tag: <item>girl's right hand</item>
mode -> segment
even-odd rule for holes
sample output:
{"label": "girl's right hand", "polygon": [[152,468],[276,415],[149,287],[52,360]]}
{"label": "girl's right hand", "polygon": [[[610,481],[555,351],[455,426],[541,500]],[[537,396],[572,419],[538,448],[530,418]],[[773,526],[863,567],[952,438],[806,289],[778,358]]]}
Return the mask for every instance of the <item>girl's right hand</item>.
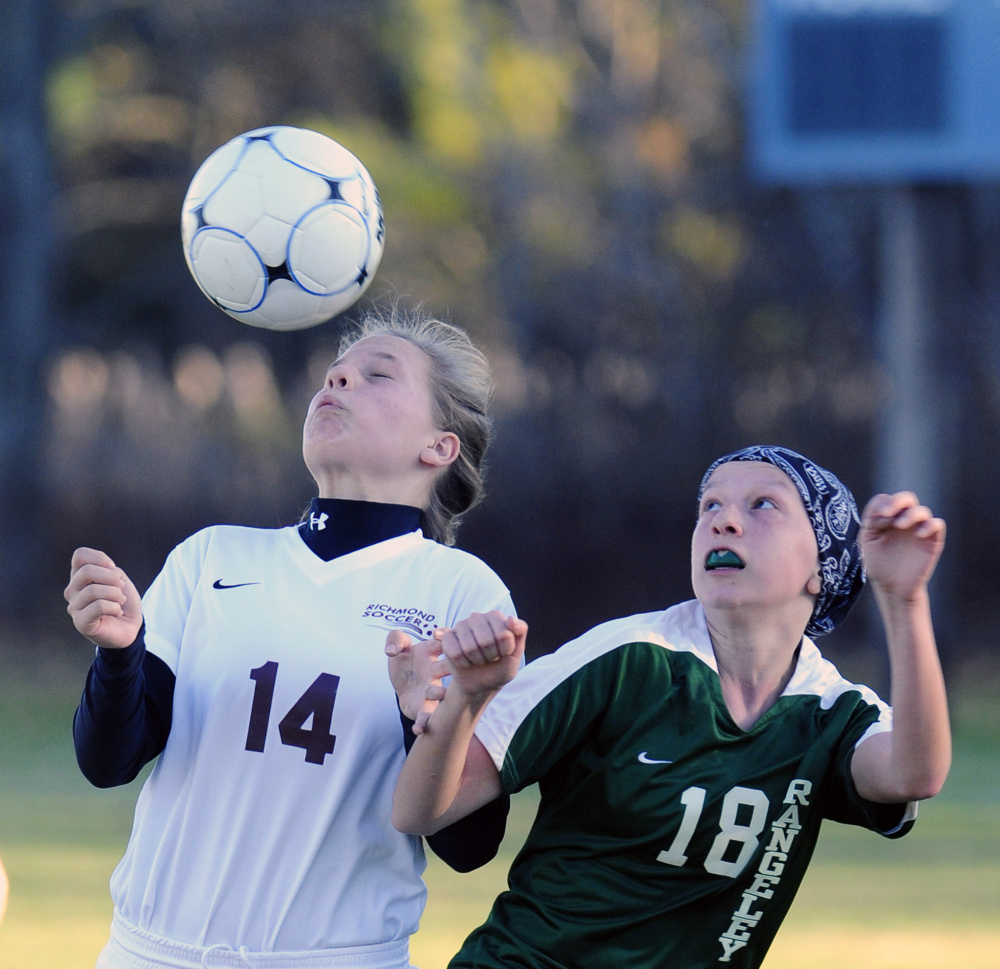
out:
{"label": "girl's right hand", "polygon": [[514,678],[522,663],[528,626],[522,619],[493,611],[485,614],[474,613],[451,629],[434,631],[436,638],[440,638],[443,652],[454,681],[466,695],[473,696],[495,693]]}
{"label": "girl's right hand", "polygon": [[142,624],[141,597],[128,576],[103,552],[88,548],[78,548],[72,555],[70,580],[64,592],[68,611],[77,630],[97,646],[105,648],[124,648],[134,643]]}

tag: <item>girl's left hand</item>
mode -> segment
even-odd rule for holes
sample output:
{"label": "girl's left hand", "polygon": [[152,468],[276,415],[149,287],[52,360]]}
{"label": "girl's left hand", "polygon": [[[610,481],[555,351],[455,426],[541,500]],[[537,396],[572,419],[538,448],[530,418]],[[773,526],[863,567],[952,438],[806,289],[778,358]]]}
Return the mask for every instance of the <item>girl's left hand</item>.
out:
{"label": "girl's left hand", "polygon": [[867,577],[880,592],[906,600],[912,600],[924,590],[936,566],[945,542],[946,526],[943,519],[935,517],[929,508],[921,504],[915,494],[906,491],[893,494],[877,494],[867,504],[862,515],[859,543]]}
{"label": "girl's left hand", "polygon": [[391,682],[396,692],[400,707],[405,716],[416,722],[414,733],[419,734],[439,701],[443,698],[444,688],[441,681],[448,671],[438,636],[427,641],[414,643],[409,635],[402,630],[396,629],[387,634],[385,648]]}

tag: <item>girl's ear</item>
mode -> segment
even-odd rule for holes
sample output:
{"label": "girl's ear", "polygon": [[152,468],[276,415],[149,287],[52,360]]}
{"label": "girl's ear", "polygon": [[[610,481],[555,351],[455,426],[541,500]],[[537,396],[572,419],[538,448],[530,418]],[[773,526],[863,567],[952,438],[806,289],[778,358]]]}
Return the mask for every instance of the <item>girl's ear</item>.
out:
{"label": "girl's ear", "polygon": [[436,438],[421,451],[420,460],[424,464],[432,467],[441,468],[449,466],[458,458],[460,451],[460,441],[456,434],[449,432],[441,432]]}
{"label": "girl's ear", "polygon": [[818,571],[812,575],[807,582],[806,591],[810,594],[816,596],[822,591],[822,579]]}

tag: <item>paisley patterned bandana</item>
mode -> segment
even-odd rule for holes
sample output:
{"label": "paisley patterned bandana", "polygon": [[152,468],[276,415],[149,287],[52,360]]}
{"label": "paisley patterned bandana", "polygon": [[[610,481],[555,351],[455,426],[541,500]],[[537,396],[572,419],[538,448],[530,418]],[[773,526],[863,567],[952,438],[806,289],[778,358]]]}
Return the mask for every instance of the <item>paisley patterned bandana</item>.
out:
{"label": "paisley patterned bandana", "polygon": [[812,617],[805,630],[812,638],[831,632],[848,614],[865,581],[865,576],[857,540],[860,524],[858,508],[851,492],[836,476],[796,452],[783,447],[755,445],[735,452],[713,462],[704,474],[699,490],[699,505],[709,477],[721,464],[738,461],[753,461],[770,463],[785,473],[795,485],[801,497],[816,535],[821,563],[822,589],[816,600]]}

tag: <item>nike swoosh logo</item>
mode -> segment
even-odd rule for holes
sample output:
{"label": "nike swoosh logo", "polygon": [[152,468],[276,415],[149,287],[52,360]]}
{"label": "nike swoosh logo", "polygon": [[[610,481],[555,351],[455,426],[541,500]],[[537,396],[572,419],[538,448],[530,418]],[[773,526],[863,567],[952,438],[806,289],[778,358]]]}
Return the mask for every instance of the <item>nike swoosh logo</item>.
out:
{"label": "nike swoosh logo", "polygon": [[647,751],[643,751],[638,756],[638,761],[643,764],[652,765],[662,765],[671,764],[672,760],[663,760],[650,758]]}
{"label": "nike swoosh logo", "polygon": [[232,584],[224,584],[221,579],[217,579],[213,584],[213,588],[217,590],[223,590],[236,588],[253,585],[262,584],[259,582],[244,582]]}

